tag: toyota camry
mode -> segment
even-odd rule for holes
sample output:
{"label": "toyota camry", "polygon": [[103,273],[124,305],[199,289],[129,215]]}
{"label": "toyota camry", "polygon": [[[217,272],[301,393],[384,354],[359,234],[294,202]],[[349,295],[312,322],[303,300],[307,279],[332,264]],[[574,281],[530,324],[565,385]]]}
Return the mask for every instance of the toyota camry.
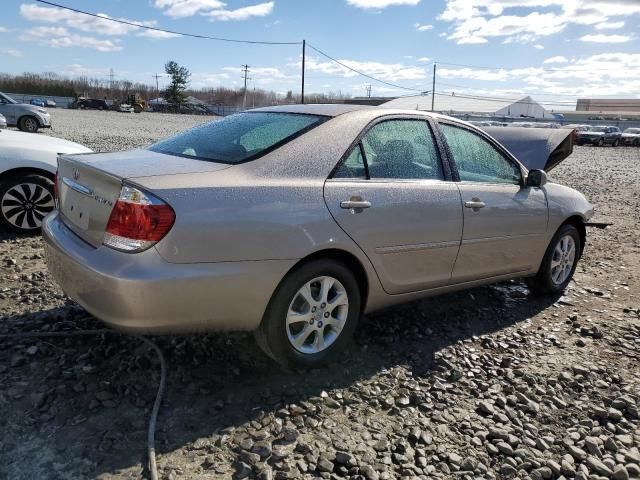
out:
{"label": "toyota camry", "polygon": [[66,293],[99,319],[122,329],[141,332],[190,332],[196,330],[252,330],[265,353],[286,366],[315,367],[325,363],[347,344],[363,314],[389,305],[489,283],[524,277],[534,293],[561,293],[569,283],[585,245],[585,225],[592,213],[592,207],[579,192],[547,181],[545,172],[571,153],[571,133],[563,130],[488,128],[490,134],[460,120],[431,113],[346,105],[300,105],[257,109],[199,126],[145,148],[122,153],[60,155],[57,174],[58,208],[43,221],[48,267]]}

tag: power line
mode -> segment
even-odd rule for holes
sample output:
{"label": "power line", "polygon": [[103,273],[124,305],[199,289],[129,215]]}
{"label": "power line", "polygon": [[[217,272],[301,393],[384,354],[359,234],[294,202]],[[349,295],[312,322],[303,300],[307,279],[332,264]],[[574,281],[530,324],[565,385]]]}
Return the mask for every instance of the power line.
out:
{"label": "power line", "polygon": [[100,15],[44,0],[34,0],[37,2],[62,9],[104,20],[149,30],[187,37],[204,39],[235,43],[273,45],[299,45],[303,42],[286,42],[260,41],[239,39],[235,39],[203,35],[193,34],[144,25],[128,21]]}
{"label": "power line", "polygon": [[425,90],[407,87],[392,83],[382,80],[349,66],[342,62],[330,56],[307,42],[307,46],[308,46],[319,54],[347,69],[372,80],[385,85],[404,90],[419,92],[423,92]]}

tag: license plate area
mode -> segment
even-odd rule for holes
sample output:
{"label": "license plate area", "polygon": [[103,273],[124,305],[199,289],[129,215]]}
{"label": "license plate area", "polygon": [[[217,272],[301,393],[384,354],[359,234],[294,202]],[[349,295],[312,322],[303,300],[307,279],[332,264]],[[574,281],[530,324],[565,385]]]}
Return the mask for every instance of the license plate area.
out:
{"label": "license plate area", "polygon": [[89,196],[91,192],[87,188],[87,192],[81,192],[69,185],[69,182],[63,179],[64,186],[61,192],[61,209],[66,219],[82,230],[88,230],[89,226],[89,221],[91,217],[91,211],[93,204],[93,199]]}

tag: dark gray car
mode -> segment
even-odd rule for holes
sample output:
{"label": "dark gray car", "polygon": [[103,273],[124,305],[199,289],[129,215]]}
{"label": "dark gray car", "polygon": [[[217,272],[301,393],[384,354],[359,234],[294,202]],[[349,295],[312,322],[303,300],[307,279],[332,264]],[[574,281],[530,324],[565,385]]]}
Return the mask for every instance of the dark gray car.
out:
{"label": "dark gray car", "polygon": [[50,115],[45,108],[28,104],[21,104],[0,91],[0,113],[6,118],[7,126],[16,126],[22,131],[34,133],[40,128],[51,128],[51,123]]}

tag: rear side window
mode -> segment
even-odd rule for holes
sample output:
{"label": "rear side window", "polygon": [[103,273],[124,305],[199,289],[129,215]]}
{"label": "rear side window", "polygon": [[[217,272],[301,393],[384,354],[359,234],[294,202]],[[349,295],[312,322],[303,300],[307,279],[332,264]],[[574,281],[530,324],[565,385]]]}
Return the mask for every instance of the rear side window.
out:
{"label": "rear side window", "polygon": [[420,120],[405,120],[399,119],[384,121],[373,126],[363,137],[361,143],[354,148],[348,158],[343,162],[335,173],[334,178],[364,178],[368,172],[370,179],[431,179],[444,180],[440,158],[434,139],[427,122]]}
{"label": "rear side window", "polygon": [[457,166],[460,180],[487,183],[521,184],[521,173],[519,167],[508,159],[489,142],[477,134],[463,128],[445,124],[441,124],[440,126]]}
{"label": "rear side window", "polygon": [[326,117],[310,115],[268,112],[254,112],[234,115],[196,127],[152,145],[148,149],[155,152],[216,162],[233,164],[256,158],[270,150],[278,147],[323,122]]}

